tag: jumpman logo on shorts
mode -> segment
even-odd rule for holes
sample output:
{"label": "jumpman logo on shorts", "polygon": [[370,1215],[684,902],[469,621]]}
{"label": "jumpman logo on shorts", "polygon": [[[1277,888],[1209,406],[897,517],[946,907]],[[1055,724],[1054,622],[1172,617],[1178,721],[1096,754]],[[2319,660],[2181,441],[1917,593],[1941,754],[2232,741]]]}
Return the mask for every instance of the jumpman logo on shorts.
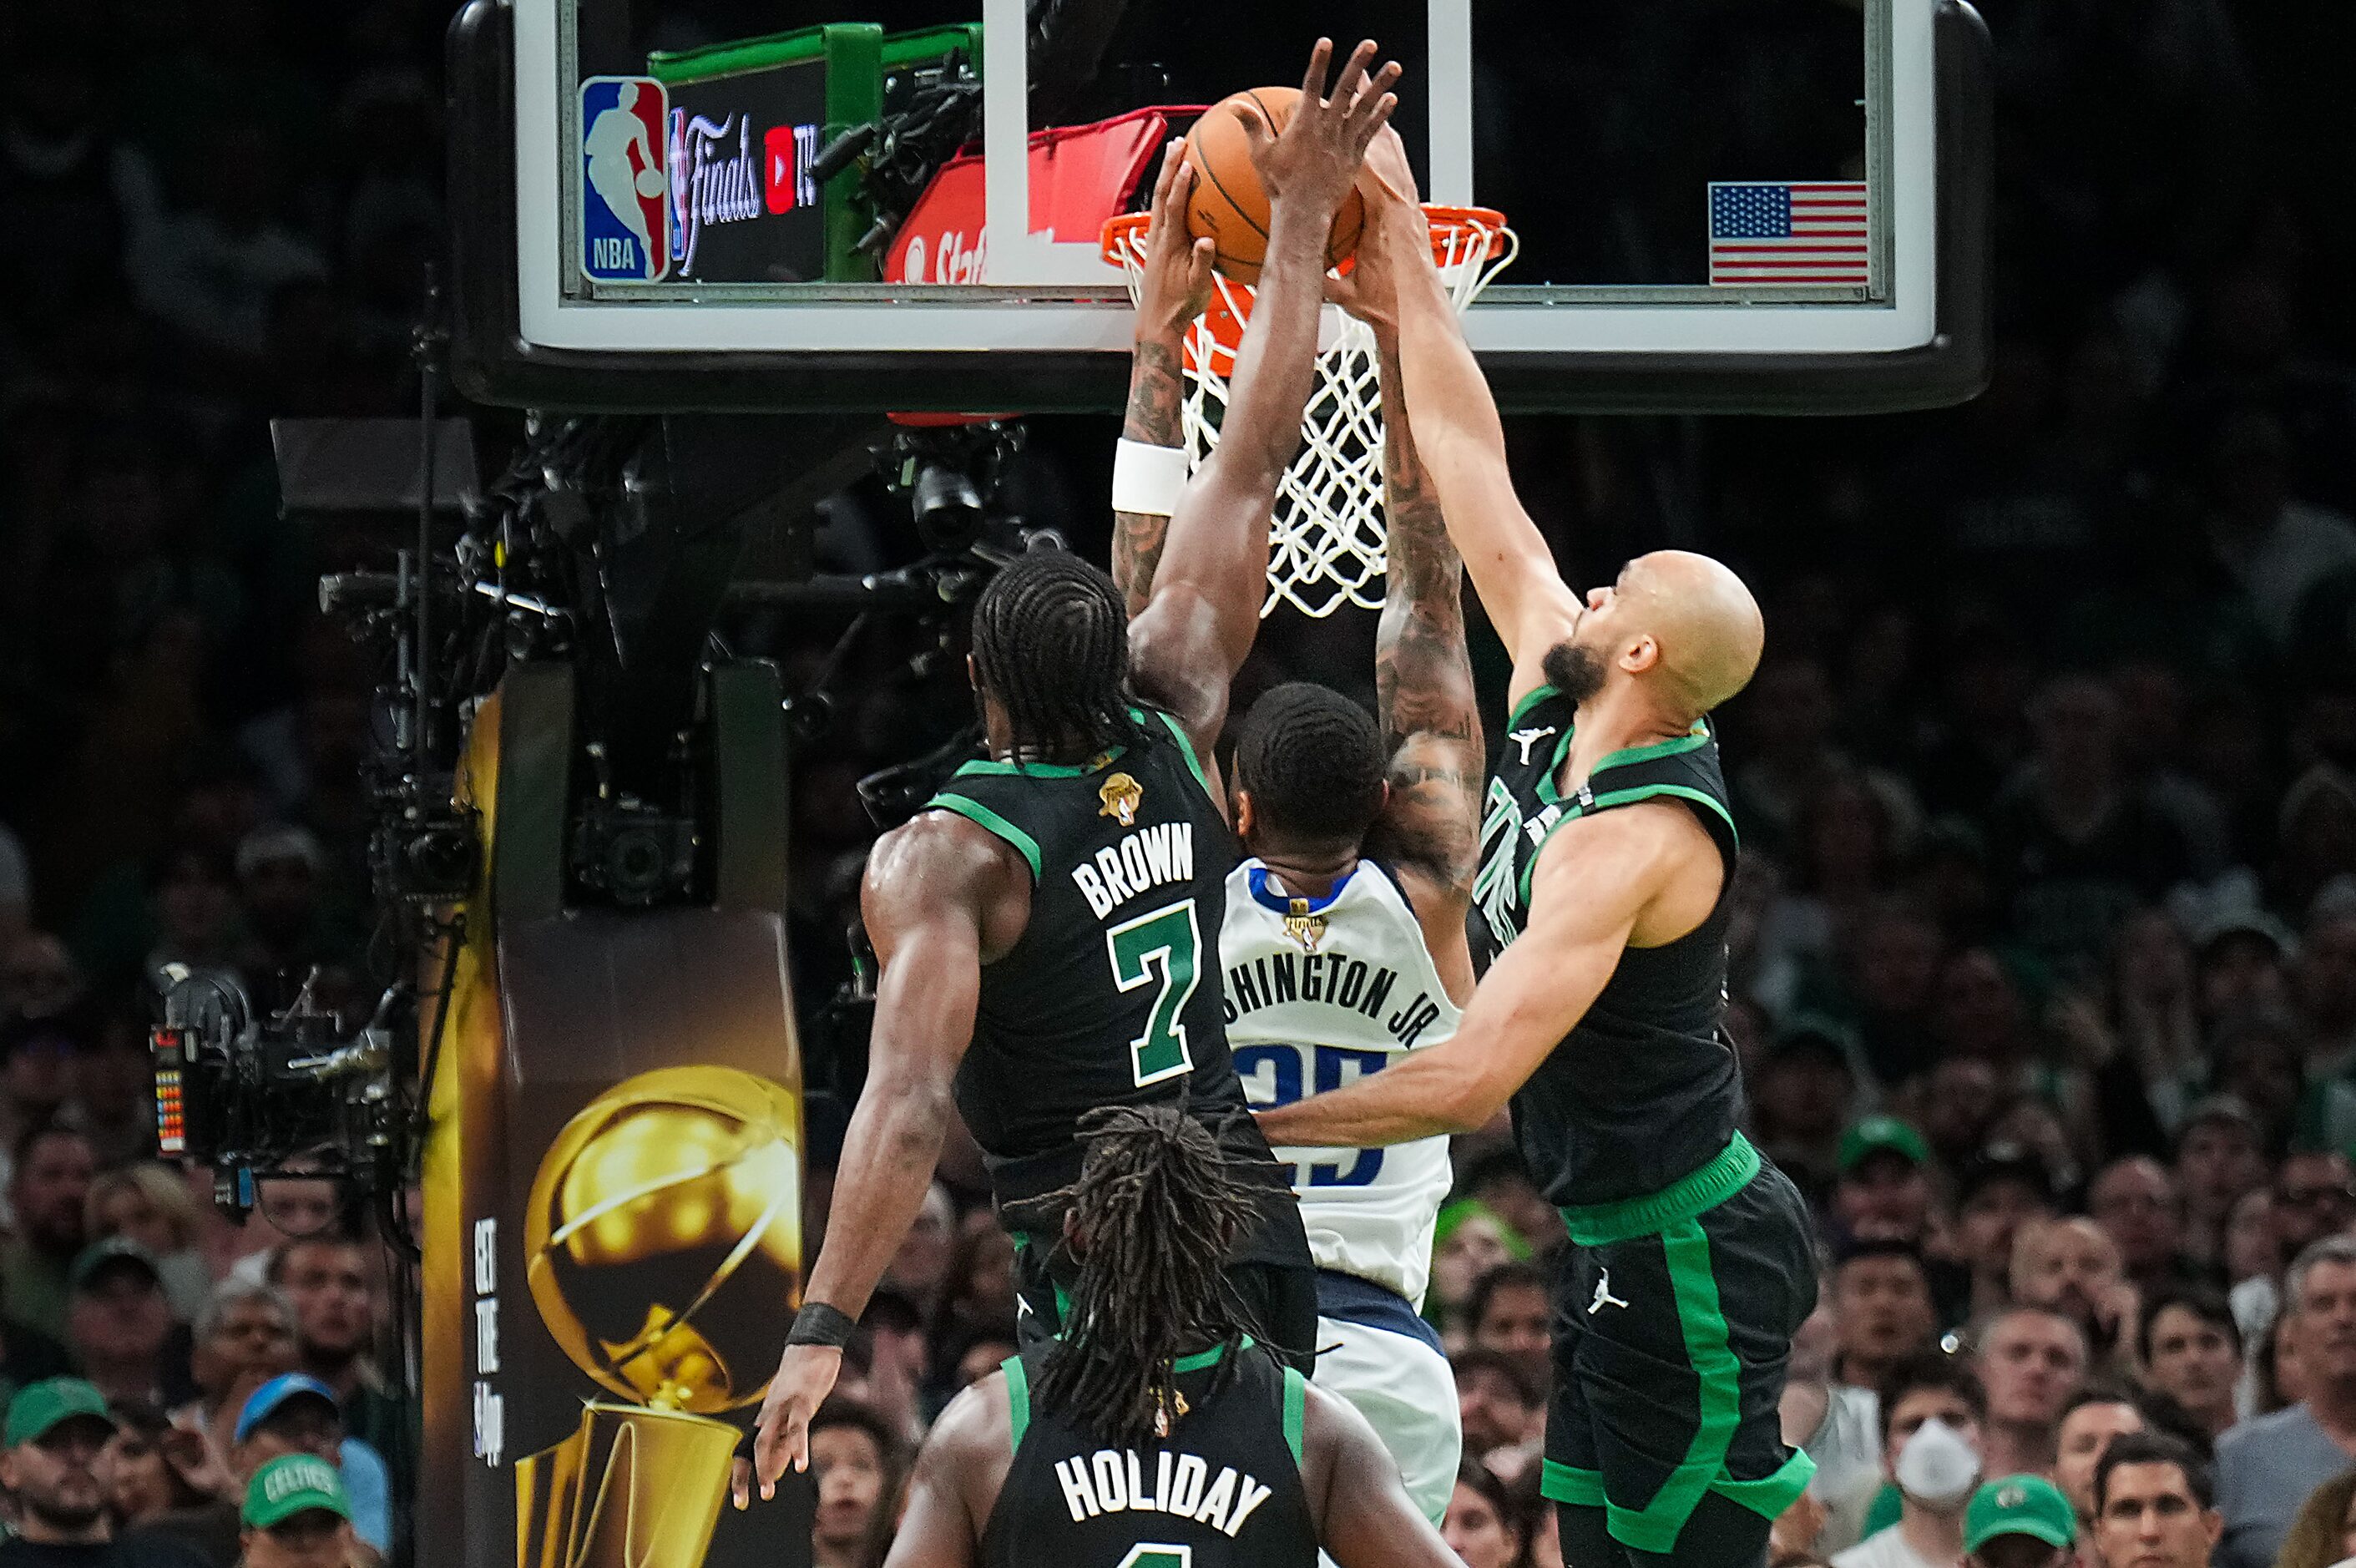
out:
{"label": "jumpman logo on shorts", "polygon": [[1608,1269],[1600,1271],[1599,1279],[1591,1303],[1587,1310],[1590,1316],[1595,1315],[1607,1305],[1624,1308],[1632,1305],[1627,1301],[1617,1297],[1611,1294]]}

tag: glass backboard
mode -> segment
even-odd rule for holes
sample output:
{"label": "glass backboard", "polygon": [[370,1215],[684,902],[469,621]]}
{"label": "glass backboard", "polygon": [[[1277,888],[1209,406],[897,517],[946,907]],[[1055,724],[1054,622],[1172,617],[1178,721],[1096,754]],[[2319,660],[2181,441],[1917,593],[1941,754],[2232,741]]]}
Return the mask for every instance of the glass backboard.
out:
{"label": "glass backboard", "polygon": [[1467,332],[1508,408],[1828,412],[1928,406],[1968,397],[1984,380],[1989,90],[1985,31],[1960,0],[1358,0],[1273,8],[1261,0],[474,0],[453,29],[460,377],[477,397],[551,407],[1116,410],[1121,402],[1131,324],[1123,277],[1098,254],[1104,219],[1139,206],[1159,148],[1205,105],[1241,88],[1297,81],[1315,37],[1375,38],[1407,68],[1398,122],[1430,201],[1502,209],[1521,240],[1518,258],[1468,313]]}

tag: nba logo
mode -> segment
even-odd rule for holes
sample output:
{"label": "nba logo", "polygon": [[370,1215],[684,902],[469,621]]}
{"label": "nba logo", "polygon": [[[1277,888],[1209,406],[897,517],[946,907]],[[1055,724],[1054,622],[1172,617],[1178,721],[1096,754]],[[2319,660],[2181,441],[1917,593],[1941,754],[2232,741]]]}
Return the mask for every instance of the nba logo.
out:
{"label": "nba logo", "polygon": [[646,78],[595,77],[582,82],[580,106],[583,167],[581,264],[584,274],[596,281],[634,284],[657,282],[667,275],[670,263],[667,166],[663,156],[668,98],[661,83]]}

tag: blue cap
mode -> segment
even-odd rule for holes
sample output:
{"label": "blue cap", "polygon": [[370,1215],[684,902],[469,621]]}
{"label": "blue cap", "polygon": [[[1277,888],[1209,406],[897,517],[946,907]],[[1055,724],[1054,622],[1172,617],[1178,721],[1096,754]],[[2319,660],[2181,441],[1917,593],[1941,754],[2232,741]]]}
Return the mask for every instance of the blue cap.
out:
{"label": "blue cap", "polygon": [[340,1417],[341,1404],[332,1390],[321,1380],[304,1373],[288,1373],[268,1380],[250,1396],[239,1416],[233,1431],[233,1441],[243,1443],[257,1426],[268,1419],[291,1399],[312,1395],[326,1402]]}

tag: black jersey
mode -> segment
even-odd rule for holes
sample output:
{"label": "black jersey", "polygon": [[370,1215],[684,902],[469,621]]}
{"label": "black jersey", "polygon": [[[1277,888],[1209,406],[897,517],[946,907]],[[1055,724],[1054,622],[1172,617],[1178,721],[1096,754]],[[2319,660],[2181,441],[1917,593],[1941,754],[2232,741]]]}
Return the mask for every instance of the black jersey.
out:
{"label": "black jersey", "polygon": [[964,764],[929,805],[966,816],[1016,848],[1033,873],[1032,901],[1024,931],[1009,953],[983,968],[975,1036],[956,1079],[956,1101],[990,1167],[994,1195],[1011,1229],[1056,1237],[1061,1220],[1029,1202],[1076,1179],[1080,1166],[1075,1122],[1100,1106],[1182,1103],[1222,1133],[1228,1150],[1271,1187],[1269,1233],[1248,1239],[1237,1256],[1306,1264],[1306,1242],[1286,1182],[1252,1121],[1226,1043],[1218,957],[1226,877],[1235,860],[1233,842],[1185,736],[1165,714],[1138,712],[1147,737],[1081,766],[976,761]]}
{"label": "black jersey", "polygon": [[1110,1447],[1032,1403],[1031,1390],[1042,1362],[1037,1349],[1006,1362],[1014,1455],[980,1540],[983,1568],[1313,1568],[1319,1543],[1300,1472],[1306,1381],[1248,1339],[1226,1368],[1214,1350],[1175,1364],[1182,1412],[1165,1439],[1142,1450]]}
{"label": "black jersey", "polygon": [[1533,871],[1548,835],[1565,821],[1639,801],[1665,798],[1685,801],[1716,841],[1725,862],[1725,884],[1709,916],[1691,933],[1662,947],[1627,949],[1594,1004],[1513,1098],[1514,1122],[1525,1162],[1551,1202],[1567,1208],[1616,1202],[1658,1193],[1720,1155],[1734,1133],[1740,1110],[1740,1069],[1722,1029],[1726,998],[1728,914],[1738,846],[1713,732],[1705,720],[1681,739],[1607,755],[1569,800],[1558,798],[1558,771],[1570,746],[1575,703],[1544,686],[1515,707],[1487,792],[1471,930],[1474,956],[1483,968],[1516,938],[1526,918]]}

